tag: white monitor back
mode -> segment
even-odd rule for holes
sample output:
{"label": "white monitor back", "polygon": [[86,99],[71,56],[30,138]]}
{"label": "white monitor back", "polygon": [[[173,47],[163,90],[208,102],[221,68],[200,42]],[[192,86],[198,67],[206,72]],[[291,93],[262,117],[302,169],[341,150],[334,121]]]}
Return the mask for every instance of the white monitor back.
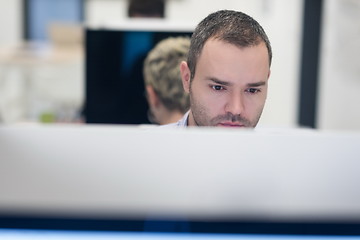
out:
{"label": "white monitor back", "polygon": [[37,213],[60,216],[99,216],[103,218],[122,217],[126,216],[136,218],[150,215],[163,216],[183,216],[201,219],[232,218],[253,219],[296,220],[360,220],[360,133],[320,132],[307,130],[287,131],[244,131],[200,128],[183,130],[158,128],[147,130],[135,127],[123,126],[2,126],[0,132],[0,213],[29,214]]}

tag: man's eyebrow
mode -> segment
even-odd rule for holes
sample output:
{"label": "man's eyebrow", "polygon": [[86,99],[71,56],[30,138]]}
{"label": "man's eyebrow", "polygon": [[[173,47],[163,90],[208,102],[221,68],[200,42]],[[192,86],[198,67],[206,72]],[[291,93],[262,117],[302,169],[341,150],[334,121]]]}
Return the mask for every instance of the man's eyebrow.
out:
{"label": "man's eyebrow", "polygon": [[233,85],[231,83],[224,81],[218,79],[213,77],[210,77],[207,79],[217,84],[227,86]]}
{"label": "man's eyebrow", "polygon": [[266,85],[266,82],[264,81],[260,81],[262,82],[250,83],[246,85],[249,87],[258,87]]}
{"label": "man's eyebrow", "polygon": [[[208,80],[214,82],[216,84],[217,84],[225,86],[231,86],[232,84],[232,83],[224,81],[218,79],[213,77],[209,77]],[[262,82],[249,83],[248,82],[247,87],[258,87],[266,85],[266,81],[260,81]]]}

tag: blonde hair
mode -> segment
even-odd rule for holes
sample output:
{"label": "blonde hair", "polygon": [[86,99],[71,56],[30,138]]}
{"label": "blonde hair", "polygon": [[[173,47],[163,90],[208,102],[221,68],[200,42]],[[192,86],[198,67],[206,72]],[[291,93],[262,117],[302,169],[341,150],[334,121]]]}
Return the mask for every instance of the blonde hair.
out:
{"label": "blonde hair", "polygon": [[190,45],[190,39],[187,37],[170,37],[160,42],[150,51],[145,60],[143,72],[144,74],[145,85],[150,85],[154,90],[166,108],[171,111],[178,110],[184,113],[189,109],[189,96],[183,89],[180,71],[180,64],[182,61],[186,61],[188,52]]}

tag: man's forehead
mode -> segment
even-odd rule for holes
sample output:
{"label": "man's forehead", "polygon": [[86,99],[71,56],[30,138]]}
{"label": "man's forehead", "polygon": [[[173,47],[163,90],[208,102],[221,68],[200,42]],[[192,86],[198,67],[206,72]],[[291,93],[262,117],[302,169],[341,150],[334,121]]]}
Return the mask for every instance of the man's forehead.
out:
{"label": "man's forehead", "polygon": [[266,52],[267,59],[269,67],[270,67],[269,53],[266,44],[263,40],[259,39],[256,43],[247,45],[246,46],[239,44],[241,43],[238,44],[220,39],[222,38],[211,37],[205,42],[201,51],[198,57],[198,62],[203,53],[205,49],[205,52],[211,51],[212,52],[215,50],[220,49],[227,46],[235,49],[244,50],[251,48],[255,48],[259,47],[263,48],[264,52]]}
{"label": "man's forehead", "polygon": [[241,62],[244,64],[253,61],[257,64],[262,64],[266,62],[268,68],[269,68],[268,61],[268,56],[266,47],[264,43],[253,46],[250,46],[241,48],[233,44],[228,43],[223,41],[215,40],[209,40],[204,47],[199,57],[198,62],[202,61],[211,62],[215,62],[219,64],[226,64],[224,63],[232,64],[237,62]]}

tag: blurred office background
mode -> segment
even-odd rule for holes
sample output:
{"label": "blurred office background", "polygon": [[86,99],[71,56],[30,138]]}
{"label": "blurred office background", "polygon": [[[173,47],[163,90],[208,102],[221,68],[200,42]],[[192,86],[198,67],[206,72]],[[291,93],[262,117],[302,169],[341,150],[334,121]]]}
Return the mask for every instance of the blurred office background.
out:
{"label": "blurred office background", "polygon": [[[325,129],[360,130],[360,109],[357,105],[360,100],[360,2],[356,0],[295,0],[291,1],[281,0],[227,0],[219,1],[197,0],[166,0],[164,23],[176,23],[194,26],[209,13],[221,9],[231,9],[243,11],[258,20],[268,34],[272,44],[274,54],[267,103],[260,125],[267,127],[309,127]],[[129,1],[123,0],[0,0],[0,120],[5,123],[34,122],[84,122],[83,109],[86,98],[85,90],[86,80],[85,29],[112,28],[132,21],[127,14]]]}

